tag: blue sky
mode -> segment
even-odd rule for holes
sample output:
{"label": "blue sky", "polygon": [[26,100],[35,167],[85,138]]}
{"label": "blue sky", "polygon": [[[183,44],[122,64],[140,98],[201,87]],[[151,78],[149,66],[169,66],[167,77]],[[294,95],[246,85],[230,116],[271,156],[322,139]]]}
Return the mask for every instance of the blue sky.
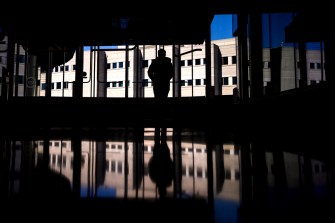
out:
{"label": "blue sky", "polygon": [[212,40],[216,40],[225,38],[229,38],[233,37],[232,32],[232,15],[228,14],[220,15],[215,15],[211,25],[211,38]]}

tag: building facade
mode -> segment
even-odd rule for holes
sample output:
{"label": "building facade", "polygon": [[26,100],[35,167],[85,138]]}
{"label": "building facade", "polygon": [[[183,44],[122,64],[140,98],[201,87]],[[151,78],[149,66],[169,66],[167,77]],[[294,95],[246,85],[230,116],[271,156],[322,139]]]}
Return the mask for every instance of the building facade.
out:
{"label": "building facade", "polygon": [[[171,79],[169,97],[179,97],[174,94],[176,86],[180,88],[180,97],[204,97],[206,93],[206,71],[205,44],[198,45],[162,46],[147,45],[127,48],[122,46],[103,49],[87,48],[84,52],[84,57],[83,97],[134,98],[154,98],[152,83],[147,73],[148,68],[154,59],[159,48],[164,48],[174,64],[175,70],[178,76]],[[264,95],[289,90],[300,87],[300,72],[299,51],[296,47],[288,46],[283,46],[276,48],[263,48],[263,79]],[[236,37],[211,41],[211,95],[233,95],[233,89],[239,89],[238,59],[237,52],[238,47]],[[26,52],[20,45],[16,49],[13,82],[13,87],[6,90],[14,96],[45,96],[46,84],[46,73],[36,66],[36,57]],[[51,77],[51,97],[72,97],[76,74],[76,54],[72,59],[62,65],[53,67]],[[323,52],[317,49],[306,49],[307,84],[312,85],[325,81],[324,69]],[[7,55],[6,44],[1,44],[0,59],[0,71],[1,83],[6,80]],[[2,42],[6,43],[6,39]]]}

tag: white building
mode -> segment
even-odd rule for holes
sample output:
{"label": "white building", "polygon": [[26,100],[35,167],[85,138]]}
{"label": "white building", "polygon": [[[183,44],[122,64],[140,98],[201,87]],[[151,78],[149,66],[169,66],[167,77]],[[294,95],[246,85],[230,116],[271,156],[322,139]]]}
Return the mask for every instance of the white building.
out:
{"label": "white building", "polygon": [[[179,65],[180,67],[181,81],[179,82],[181,86],[181,97],[205,96],[206,67],[205,52],[205,43],[198,45],[184,45],[180,46],[180,55],[173,56],[173,46],[150,46],[129,47],[128,54],[128,62],[126,62],[127,52],[126,48],[122,47],[107,49],[103,51],[96,51],[84,50],[84,71],[87,75],[84,77],[83,92],[83,97],[97,97],[99,94],[108,97],[126,97],[126,86],[128,86],[128,97],[153,97],[153,90],[151,81],[147,74],[147,70],[153,59],[155,59],[157,50],[162,47],[167,51],[167,57],[173,58],[171,59],[176,64],[176,57],[180,57]],[[215,95],[232,95],[232,89],[237,86],[236,57],[236,49],[235,38],[229,38],[220,40],[212,41],[211,49],[212,53],[212,68],[211,86],[216,86]],[[52,77],[51,95],[56,96],[71,97],[73,84],[75,80],[75,56],[65,64],[53,68]],[[45,93],[45,73],[41,73],[41,87],[39,95],[44,97]],[[107,71],[106,75],[101,75],[98,57],[106,61],[105,67]],[[171,81],[171,89],[168,97],[173,96],[173,81]],[[98,93],[101,89],[106,92],[102,94]],[[126,63],[128,67],[127,71]]]}

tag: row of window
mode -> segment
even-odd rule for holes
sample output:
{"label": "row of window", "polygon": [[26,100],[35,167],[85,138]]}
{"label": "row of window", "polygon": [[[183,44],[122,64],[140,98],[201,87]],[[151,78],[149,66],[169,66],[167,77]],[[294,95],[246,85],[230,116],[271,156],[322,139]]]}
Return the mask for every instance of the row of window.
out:
{"label": "row of window", "polygon": [[[196,65],[205,65],[206,63],[206,58],[199,58],[194,60],[190,59],[186,60],[181,60],[180,62],[180,66],[182,67]],[[107,69],[121,69],[125,67],[124,64],[124,62],[115,62],[111,63],[107,63],[106,66]],[[66,66],[58,66],[53,69],[53,72],[63,72],[65,68],[65,71],[70,71],[70,69],[69,65],[64,65]],[[221,64],[224,65],[229,65],[229,57],[227,56],[221,58]],[[153,61],[151,60],[143,60],[142,65],[144,67],[148,67],[149,65],[149,61]],[[231,64],[236,64],[237,61],[236,56],[231,56]],[[75,71],[76,69],[76,65],[72,65],[72,71]],[[130,67],[130,61],[128,61],[127,64],[128,67]]]}
{"label": "row of window", "polygon": [[[51,89],[57,90],[58,88],[58,90],[62,89],[62,82],[52,82],[51,85]],[[69,86],[69,82],[64,82],[63,85],[63,89],[67,89],[69,88],[68,84]],[[41,88],[41,90],[46,90],[46,83],[42,83]]]}
{"label": "row of window", "polygon": [[[192,86],[194,81],[195,84],[193,85],[197,86],[206,85],[206,79],[197,79],[193,80],[191,79],[189,80],[181,80],[180,83],[181,86]],[[222,85],[236,85],[237,83],[237,77],[223,77],[220,81],[221,86]],[[113,81],[111,82],[106,82],[107,88],[111,88],[124,87],[124,81]],[[58,90],[62,89],[62,82],[55,82],[51,83],[51,89]],[[142,83],[142,87],[148,87],[152,86],[152,83],[147,79],[143,79]],[[63,85],[63,89],[67,89],[69,88],[68,84],[70,83],[68,82],[64,82]],[[46,83],[42,83],[41,90],[46,90]],[[233,80],[230,84],[229,82],[230,78]],[[128,88],[130,82],[128,80]]]}
{"label": "row of window", "polygon": [[[322,67],[321,63],[317,62],[310,62],[309,65],[309,69],[321,69]],[[264,69],[268,69],[271,68],[271,62],[269,61],[263,61],[263,67]],[[301,64],[298,60],[297,64],[297,68],[299,69],[301,65]],[[324,68],[324,63],[323,66]]]}

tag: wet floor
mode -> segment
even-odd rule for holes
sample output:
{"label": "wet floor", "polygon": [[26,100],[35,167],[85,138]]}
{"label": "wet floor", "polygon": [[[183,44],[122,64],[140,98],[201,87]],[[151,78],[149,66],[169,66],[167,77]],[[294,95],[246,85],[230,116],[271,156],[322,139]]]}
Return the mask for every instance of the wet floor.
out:
{"label": "wet floor", "polygon": [[37,221],[42,212],[55,219],[63,220],[70,216],[78,220],[116,219],[131,220],[151,222],[164,220],[206,222],[218,223],[223,222],[237,223],[248,222],[277,222],[315,219],[320,220],[332,220],[334,208],[333,199],[333,163],[322,156],[311,153],[300,153],[301,149],[281,149],[270,143],[251,142],[240,138],[233,134],[219,133],[197,129],[177,128],[111,128],[103,131],[103,135],[98,135],[98,130],[87,130],[81,134],[68,134],[64,131],[59,135],[57,130],[40,138],[6,138],[1,140],[1,164],[0,175],[2,207],[6,207],[4,213],[14,220],[21,212],[29,210],[27,217]]}

